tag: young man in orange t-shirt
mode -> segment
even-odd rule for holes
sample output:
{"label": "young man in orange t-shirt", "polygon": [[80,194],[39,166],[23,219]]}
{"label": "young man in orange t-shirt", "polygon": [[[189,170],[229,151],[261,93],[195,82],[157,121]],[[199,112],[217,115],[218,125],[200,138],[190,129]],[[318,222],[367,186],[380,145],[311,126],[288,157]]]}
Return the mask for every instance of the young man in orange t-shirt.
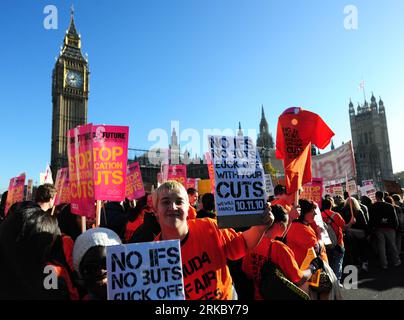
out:
{"label": "young man in orange t-shirt", "polygon": [[179,239],[181,243],[181,255],[183,267],[184,287],[187,300],[225,300],[232,299],[232,279],[225,259],[236,260],[242,258],[247,252],[258,244],[267,228],[272,224],[273,216],[267,208],[265,218],[267,224],[260,226],[254,226],[242,233],[238,233],[231,229],[219,229],[215,220],[207,218],[205,219],[187,220],[189,205],[187,192],[181,184],[175,181],[167,181],[158,188],[153,194],[153,205],[155,209],[157,218],[161,227],[161,233],[155,240],[170,240]]}

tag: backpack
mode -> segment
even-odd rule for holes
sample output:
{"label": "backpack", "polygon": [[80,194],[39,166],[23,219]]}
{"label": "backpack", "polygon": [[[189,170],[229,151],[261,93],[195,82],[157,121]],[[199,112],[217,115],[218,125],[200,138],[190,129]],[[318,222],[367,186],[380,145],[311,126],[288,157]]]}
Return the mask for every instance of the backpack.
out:
{"label": "backpack", "polygon": [[329,220],[329,221],[324,223],[324,226],[328,234],[331,241],[331,244],[326,245],[327,250],[328,249],[332,249],[335,248],[338,244],[338,238],[333,228],[332,227],[332,223],[335,223],[333,219],[334,217],[334,216],[338,213],[334,212],[331,217],[326,214],[328,216]]}

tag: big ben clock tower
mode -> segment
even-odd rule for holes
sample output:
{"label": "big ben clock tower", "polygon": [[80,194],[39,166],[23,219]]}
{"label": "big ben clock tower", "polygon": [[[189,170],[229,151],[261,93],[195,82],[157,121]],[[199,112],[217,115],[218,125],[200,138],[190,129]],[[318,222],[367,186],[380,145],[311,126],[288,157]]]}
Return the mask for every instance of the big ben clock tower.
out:
{"label": "big ben clock tower", "polygon": [[65,35],[63,47],[54,67],[52,77],[52,102],[53,106],[52,127],[51,158],[51,165],[53,176],[55,177],[58,169],[68,166],[67,151],[67,134],[68,130],[77,126],[82,125],[87,123],[87,115],[89,88],[89,78],[88,61],[83,56],[81,50],[81,39],[79,34],[77,33],[74,21],[74,13],[72,8],[71,15],[70,25]]}

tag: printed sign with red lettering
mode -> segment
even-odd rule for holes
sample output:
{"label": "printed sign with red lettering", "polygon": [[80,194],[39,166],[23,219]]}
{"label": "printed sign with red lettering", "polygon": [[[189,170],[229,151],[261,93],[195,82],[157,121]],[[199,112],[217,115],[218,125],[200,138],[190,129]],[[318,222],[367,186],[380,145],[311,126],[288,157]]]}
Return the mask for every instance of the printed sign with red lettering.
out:
{"label": "printed sign with red lettering", "polygon": [[129,127],[125,126],[99,125],[94,125],[92,130],[93,134],[93,149],[94,171],[94,184],[95,200],[122,201],[125,199],[126,174],[127,168],[128,143]]}
{"label": "printed sign with red lettering", "polygon": [[368,196],[374,203],[376,200],[376,195],[375,197],[376,191],[376,190],[372,182],[371,184],[367,184],[360,188],[361,194],[363,196]]}
{"label": "printed sign with red lettering", "polygon": [[366,186],[370,185],[372,186],[374,185],[373,180],[374,179],[369,179],[371,180],[363,180],[362,182],[362,186]]}
{"label": "printed sign with red lettering", "polygon": [[312,182],[307,184],[303,185],[303,191],[300,195],[300,198],[303,199],[311,200],[317,203],[320,208],[321,208],[322,204],[323,184],[323,179],[321,178],[312,178]]}
{"label": "printed sign with red lettering", "polygon": [[330,181],[334,180],[343,179],[347,176],[351,178],[356,176],[356,171],[352,145],[350,141],[335,149],[326,153],[312,157],[312,173],[314,177],[322,177],[324,181]]}
{"label": "printed sign with red lettering", "polygon": [[68,180],[68,168],[60,168],[57,173],[55,186],[56,190],[56,193],[54,205],[58,205],[62,203],[70,203],[70,188]]}
{"label": "printed sign with red lettering", "polygon": [[10,179],[8,191],[5,208],[5,215],[7,215],[9,208],[15,203],[24,201],[24,195],[25,177],[26,179],[25,173],[24,173],[19,176],[11,179]]}
{"label": "printed sign with red lettering", "polygon": [[138,162],[134,162],[127,167],[126,186],[126,197],[130,200],[132,200],[139,199],[145,195],[145,191],[142,178],[140,169],[139,164]]}
{"label": "printed sign with red lettering", "polygon": [[168,168],[168,180],[174,180],[179,182],[183,184],[186,189],[187,173],[186,165],[170,165]]}
{"label": "printed sign with red lettering", "polygon": [[78,215],[85,216],[92,219],[95,218],[95,208],[93,162],[92,135],[92,124],[86,124],[88,125],[79,126],[68,131],[68,153],[69,171],[70,193],[71,212]]}

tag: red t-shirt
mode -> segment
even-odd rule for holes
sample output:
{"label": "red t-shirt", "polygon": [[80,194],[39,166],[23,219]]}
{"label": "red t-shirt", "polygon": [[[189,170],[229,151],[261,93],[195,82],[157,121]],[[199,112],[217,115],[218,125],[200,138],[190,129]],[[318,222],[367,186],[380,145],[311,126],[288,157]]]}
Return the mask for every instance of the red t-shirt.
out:
{"label": "red t-shirt", "polygon": [[[183,266],[184,286],[185,295],[187,300],[232,300],[232,279],[227,264],[226,258],[233,260],[237,260],[243,257],[247,252],[246,244],[243,235],[234,231],[233,229],[219,229],[216,220],[208,218],[188,220],[189,232],[186,238],[181,241],[181,257]],[[160,241],[160,235],[155,239]]]}
{"label": "red t-shirt", "polygon": [[[315,247],[318,241],[316,233],[311,226],[307,226],[302,223],[298,222],[293,222],[287,234],[286,238],[288,247],[292,250],[295,256],[297,264],[301,266],[308,252],[308,249]],[[323,245],[321,253],[321,259],[328,262],[327,255]]]}
{"label": "red t-shirt", "polygon": [[[315,144],[318,148],[323,149],[327,146],[334,135],[333,131],[327,125],[317,114],[298,108],[292,108],[286,111],[279,117],[278,122],[276,142],[276,157],[284,161],[286,191],[290,194],[298,190],[304,184],[310,182],[312,178],[311,171],[311,143]],[[299,113],[289,112],[292,110],[296,110]]]}
{"label": "red t-shirt", "polygon": [[261,300],[263,299],[259,291],[260,281],[260,272],[263,265],[268,259],[269,251],[271,245],[271,261],[281,269],[287,279],[295,283],[299,282],[302,279],[303,275],[295,259],[293,251],[283,243],[266,237],[263,237],[258,246],[251,250],[249,252],[243,259],[242,268],[248,278],[252,279],[254,283],[254,290],[255,300]]}
{"label": "red t-shirt", "polygon": [[126,242],[129,242],[133,234],[137,229],[139,227],[144,223],[143,213],[142,215],[140,215],[133,221],[132,222],[128,221],[126,225],[125,234],[124,238]]}
{"label": "red t-shirt", "polygon": [[[323,221],[328,224],[331,220],[330,218],[333,216],[332,220],[335,222],[331,222],[331,226],[337,236],[338,241],[338,245],[343,246],[344,246],[343,237],[343,233],[342,229],[345,225],[345,221],[344,220],[339,213],[334,212],[330,210],[325,210],[322,214]],[[332,215],[335,214],[334,216]]]}
{"label": "red t-shirt", "polygon": [[192,219],[196,219],[197,213],[194,207],[190,205],[189,208],[188,213],[187,220]]}
{"label": "red t-shirt", "polygon": [[292,207],[292,204],[288,203],[288,201],[282,198],[277,198],[279,199],[274,199],[276,200],[271,201],[271,206],[276,205],[280,205],[285,209],[288,211],[291,211]]}
{"label": "red t-shirt", "polygon": [[63,249],[66,260],[72,272],[74,270],[73,263],[73,259],[72,254],[73,252],[74,242],[71,237],[64,234],[62,234]]}

